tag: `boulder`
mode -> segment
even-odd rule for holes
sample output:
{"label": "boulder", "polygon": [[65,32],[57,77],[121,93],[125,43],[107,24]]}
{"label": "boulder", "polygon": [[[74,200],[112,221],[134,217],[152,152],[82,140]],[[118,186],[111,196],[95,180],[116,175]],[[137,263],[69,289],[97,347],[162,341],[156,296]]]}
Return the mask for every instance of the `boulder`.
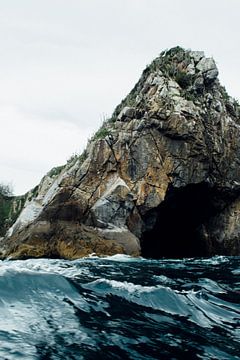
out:
{"label": "boulder", "polygon": [[121,111],[119,115],[118,116],[118,120],[120,121],[124,121],[129,118],[130,119],[134,118],[135,114],[135,109],[127,106],[125,106]]}

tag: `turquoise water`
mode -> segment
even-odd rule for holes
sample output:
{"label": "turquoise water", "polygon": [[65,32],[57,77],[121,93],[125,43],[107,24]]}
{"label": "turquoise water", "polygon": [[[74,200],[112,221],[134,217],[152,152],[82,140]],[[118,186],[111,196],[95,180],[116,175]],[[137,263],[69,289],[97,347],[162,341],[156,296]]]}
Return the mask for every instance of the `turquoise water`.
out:
{"label": "turquoise water", "polygon": [[11,261],[0,262],[0,359],[43,359],[138,359],[239,359],[240,355],[240,258],[216,257],[204,259],[166,260],[137,259],[121,255],[104,258],[93,257],[74,261],[39,259],[41,260]]}

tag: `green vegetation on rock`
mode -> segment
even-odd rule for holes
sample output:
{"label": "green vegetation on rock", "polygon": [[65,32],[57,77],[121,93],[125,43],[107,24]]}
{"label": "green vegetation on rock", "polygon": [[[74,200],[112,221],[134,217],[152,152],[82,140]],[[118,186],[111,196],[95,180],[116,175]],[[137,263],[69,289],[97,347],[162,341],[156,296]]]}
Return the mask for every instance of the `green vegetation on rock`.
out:
{"label": "green vegetation on rock", "polygon": [[184,89],[190,86],[191,86],[192,82],[192,75],[185,73],[187,72],[182,71],[178,71],[175,77],[175,79],[180,86],[180,87]]}
{"label": "green vegetation on rock", "polygon": [[108,128],[107,130],[107,128],[103,126],[94,134],[93,139],[94,140],[102,139],[109,135],[110,135],[110,132]]}
{"label": "green vegetation on rock", "polygon": [[16,197],[12,196],[8,196],[0,192],[0,236],[4,236],[7,230],[11,227],[18,217],[25,203],[27,195],[20,196]]}
{"label": "green vegetation on rock", "polygon": [[58,166],[53,168],[49,171],[47,175],[50,177],[54,177],[60,174],[64,167],[64,165],[60,165],[62,166]]}

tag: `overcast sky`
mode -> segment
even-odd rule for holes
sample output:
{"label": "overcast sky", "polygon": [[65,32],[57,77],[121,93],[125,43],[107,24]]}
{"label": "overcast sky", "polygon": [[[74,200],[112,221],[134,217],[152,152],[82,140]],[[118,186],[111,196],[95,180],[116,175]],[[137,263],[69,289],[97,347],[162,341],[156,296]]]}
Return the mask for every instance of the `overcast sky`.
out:
{"label": "overcast sky", "polygon": [[0,174],[0,182],[12,183],[16,194],[22,194],[36,185],[44,174],[54,166],[62,164],[75,152],[80,152],[84,147],[88,138],[96,131],[104,116],[111,115],[115,107],[136,83],[142,71],[162,50],[178,45],[195,50],[204,50],[207,56],[213,56],[218,64],[221,80],[231,95],[240,99],[239,75],[240,61],[240,47],[239,43],[240,27],[240,0],[234,0],[49,0],[0,0]]}

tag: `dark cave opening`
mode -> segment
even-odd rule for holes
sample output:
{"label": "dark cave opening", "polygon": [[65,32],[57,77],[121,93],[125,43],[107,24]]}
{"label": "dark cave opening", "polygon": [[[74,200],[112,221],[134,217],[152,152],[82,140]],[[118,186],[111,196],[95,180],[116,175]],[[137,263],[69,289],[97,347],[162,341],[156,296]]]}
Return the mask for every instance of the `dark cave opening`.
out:
{"label": "dark cave opening", "polygon": [[164,257],[172,258],[195,257],[209,256],[208,247],[201,234],[200,228],[203,223],[216,213],[216,206],[214,206],[214,190],[206,183],[190,184],[183,188],[179,188],[169,187],[164,201],[156,208],[147,213],[144,219],[146,226],[146,230],[143,234],[141,241],[142,257],[158,259]]}

